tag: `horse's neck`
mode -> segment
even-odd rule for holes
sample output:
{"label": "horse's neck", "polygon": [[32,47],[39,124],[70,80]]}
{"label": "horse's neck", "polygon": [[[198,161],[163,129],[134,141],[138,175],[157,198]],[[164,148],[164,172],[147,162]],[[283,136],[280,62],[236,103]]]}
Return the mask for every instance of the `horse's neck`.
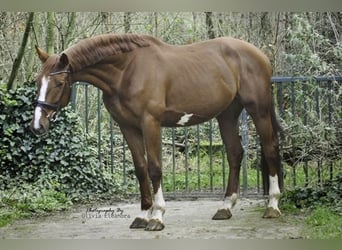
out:
{"label": "horse's neck", "polygon": [[110,63],[106,63],[88,67],[72,74],[72,82],[86,82],[100,89],[105,93],[112,93],[116,88],[115,84],[117,84],[120,82],[121,72],[115,65]]}

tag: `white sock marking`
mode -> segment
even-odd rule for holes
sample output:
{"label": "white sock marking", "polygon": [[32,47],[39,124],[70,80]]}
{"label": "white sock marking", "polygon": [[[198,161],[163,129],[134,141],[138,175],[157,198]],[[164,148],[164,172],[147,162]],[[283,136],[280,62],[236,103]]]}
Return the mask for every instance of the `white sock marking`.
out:
{"label": "white sock marking", "polygon": [[274,209],[279,211],[278,204],[279,199],[280,195],[280,191],[278,181],[278,177],[277,175],[273,176],[275,177],[269,176],[270,187],[269,188],[269,202],[268,207],[270,207],[274,208]]}
{"label": "white sock marking", "polygon": [[160,186],[157,192],[154,196],[154,200],[153,204],[151,208],[147,210],[141,210],[140,214],[136,217],[142,218],[148,221],[151,219],[156,219],[160,221],[161,222],[163,222],[163,216],[165,209],[165,202],[163,196],[162,188]]}
{"label": "white sock marking", "polygon": [[138,217],[146,220],[149,221],[151,217],[151,209],[147,209],[149,210],[141,210],[140,214],[136,217]]}
{"label": "white sock marking", "polygon": [[193,115],[194,114],[187,114],[185,113],[180,119],[177,123],[179,125],[184,126],[190,119]]}
{"label": "white sock marking", "polygon": [[224,199],[223,208],[225,209],[229,209],[231,212],[231,210],[234,206],[236,204],[237,198],[237,194],[235,193],[234,192],[231,196],[227,197]]}
{"label": "white sock marking", "polygon": [[161,186],[160,186],[157,192],[154,197],[154,200],[152,214],[152,219],[157,219],[161,222],[163,222],[163,215],[165,211],[165,202],[163,196],[163,194]]}
{"label": "white sock marking", "polygon": [[[42,85],[40,89],[40,92],[38,98],[39,101],[45,101],[46,97],[47,90],[48,84],[48,78],[45,76],[43,76],[42,79]],[[37,107],[35,108],[34,117],[34,127],[35,129],[39,129],[40,127],[40,122],[39,122],[41,118],[42,112],[42,111],[41,107]]]}

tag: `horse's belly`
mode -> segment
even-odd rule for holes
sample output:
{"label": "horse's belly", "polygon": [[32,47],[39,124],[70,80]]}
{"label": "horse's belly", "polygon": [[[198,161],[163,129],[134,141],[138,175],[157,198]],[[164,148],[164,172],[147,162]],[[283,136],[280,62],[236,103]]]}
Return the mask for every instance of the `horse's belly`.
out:
{"label": "horse's belly", "polygon": [[234,98],[236,93],[230,89],[226,84],[218,84],[217,86],[212,88],[206,87],[200,87],[194,86],[193,88],[186,91],[179,91],[178,94],[173,94],[169,96],[166,102],[165,110],[162,114],[161,119],[161,125],[170,127],[177,126],[190,126],[205,122],[217,116],[226,109]]}
{"label": "horse's belly", "polygon": [[190,126],[202,123],[207,121],[216,116],[214,115],[210,115],[204,116],[194,112],[194,113],[189,112],[189,113],[185,112],[171,111],[166,111],[162,114],[161,119],[161,125],[164,127],[175,127]]}

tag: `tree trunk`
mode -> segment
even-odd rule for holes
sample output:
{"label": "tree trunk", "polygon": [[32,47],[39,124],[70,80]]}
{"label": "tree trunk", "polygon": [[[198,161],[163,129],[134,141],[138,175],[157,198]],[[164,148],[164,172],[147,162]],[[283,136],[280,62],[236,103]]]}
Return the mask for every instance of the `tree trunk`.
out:
{"label": "tree trunk", "polygon": [[192,43],[197,42],[197,32],[198,28],[197,30],[198,21],[197,14],[196,12],[192,12],[193,21],[192,24],[192,29],[193,33],[191,39],[188,43],[188,44]]}
{"label": "tree trunk", "polygon": [[207,34],[209,39],[213,39],[215,38],[215,34],[213,26],[213,17],[212,12],[205,12],[206,16],[206,22]]}
{"label": "tree trunk", "polygon": [[290,53],[291,49],[291,46],[289,42],[290,39],[288,34],[288,30],[292,28],[292,17],[293,15],[291,13],[287,12],[285,14],[285,18],[284,29],[286,33],[285,32],[285,36],[283,40],[284,46],[284,51],[286,54]]}
{"label": "tree trunk", "polygon": [[65,48],[69,46],[73,38],[73,36],[72,35],[75,29],[76,25],[76,12],[72,12],[68,13],[68,26],[64,36],[64,41],[62,43],[62,50],[64,51]]}
{"label": "tree trunk", "polygon": [[248,16],[247,37],[247,41],[250,42],[252,41],[252,37],[253,25],[254,13],[250,12],[249,12],[247,16],[246,15],[246,19]]}
{"label": "tree trunk", "polygon": [[268,45],[269,44],[273,42],[272,35],[272,27],[271,23],[270,16],[269,12],[263,12],[261,13],[260,24],[259,35],[260,35],[263,45],[267,47]]}
{"label": "tree trunk", "polygon": [[222,13],[219,13],[218,16],[218,35],[219,37],[223,37],[224,36],[223,25],[224,17]]}
{"label": "tree trunk", "polygon": [[131,28],[131,12],[125,12],[124,15],[124,31],[125,33],[129,33]]}
{"label": "tree trunk", "polygon": [[[34,70],[33,71],[36,55],[36,51],[32,49],[27,52],[25,66],[26,64],[26,69],[24,70],[25,74],[25,79],[26,81],[31,79],[33,78]],[[38,29],[38,25],[39,19],[38,21],[39,14],[36,13],[32,21],[31,30],[32,28],[31,34],[29,37],[29,41],[28,41],[31,47],[32,48],[34,48],[36,44],[37,45],[38,41],[36,36],[36,32],[40,29]]]}
{"label": "tree trunk", "polygon": [[7,88],[8,90],[13,88],[15,78],[16,78],[22,59],[23,58],[26,46],[28,40],[31,27],[34,16],[34,12],[30,12],[26,22],[26,26],[22,41],[21,45],[19,49],[17,57],[14,62],[12,68],[12,69],[8,82]]}
{"label": "tree trunk", "polygon": [[46,43],[47,53],[51,55],[52,54],[54,53],[54,13],[52,12],[48,12],[47,15],[47,30]]}
{"label": "tree trunk", "polygon": [[155,26],[154,32],[154,36],[157,37],[158,37],[158,12],[154,12],[153,14],[154,20],[154,28]]}

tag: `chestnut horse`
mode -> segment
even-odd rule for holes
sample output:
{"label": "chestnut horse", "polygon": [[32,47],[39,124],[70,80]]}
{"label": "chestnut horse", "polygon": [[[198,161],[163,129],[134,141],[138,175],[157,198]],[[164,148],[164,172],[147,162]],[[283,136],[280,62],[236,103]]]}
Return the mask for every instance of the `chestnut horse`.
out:
{"label": "chestnut horse", "polygon": [[[239,174],[243,152],[238,131],[238,118],[244,107],[250,115],[256,127],[262,147],[262,170],[266,189],[264,194],[269,194],[269,200],[264,217],[271,218],[280,216],[278,202],[282,186],[278,142],[279,127],[275,115],[271,91],[271,67],[268,59],[259,49],[247,42],[231,38],[219,38],[183,46],[175,46],[167,44],[151,36],[128,34],[121,35],[105,34],[82,40],[64,51],[59,55],[49,55],[37,47],[38,56],[43,63],[43,69],[37,78],[38,96],[31,125],[31,129],[36,136],[43,136],[48,132],[49,126],[58,111],[69,103],[72,84],[78,81],[87,82],[102,90],[104,103],[112,118],[118,123],[131,152],[141,193],[141,211],[129,228],[141,228],[152,231],[164,229],[163,217],[165,210],[165,203],[161,186],[162,171],[161,166],[161,126],[170,127],[189,126],[205,122],[215,117],[218,122],[222,139],[225,145],[230,168],[227,187],[222,206],[212,218],[216,220],[230,219],[231,211],[236,202],[239,188]],[[149,178],[152,183],[153,197],[151,193]]]}

